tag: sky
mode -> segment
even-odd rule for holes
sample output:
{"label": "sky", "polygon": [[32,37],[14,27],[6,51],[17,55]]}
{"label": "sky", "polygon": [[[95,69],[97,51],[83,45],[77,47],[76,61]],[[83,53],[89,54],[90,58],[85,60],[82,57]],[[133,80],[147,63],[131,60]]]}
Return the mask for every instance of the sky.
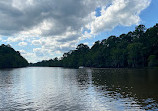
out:
{"label": "sky", "polygon": [[37,61],[53,59],[55,57],[61,57],[64,53],[75,49],[78,44],[82,43],[87,44],[90,48],[94,43],[95,41],[105,39],[112,35],[120,36],[120,34],[129,32],[134,30],[136,26],[140,24],[144,24],[148,28],[154,26],[158,21],[158,0],[0,0],[0,44],[10,44],[16,51],[20,51],[21,55],[26,58],[30,62],[37,62]]}

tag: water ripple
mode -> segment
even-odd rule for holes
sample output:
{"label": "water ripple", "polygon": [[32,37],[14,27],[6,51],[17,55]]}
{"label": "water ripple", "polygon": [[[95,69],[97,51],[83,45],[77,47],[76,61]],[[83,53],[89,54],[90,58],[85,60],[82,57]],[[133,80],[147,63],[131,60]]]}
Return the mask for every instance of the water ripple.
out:
{"label": "water ripple", "polygon": [[[79,70],[75,69],[53,68],[41,68],[37,67],[35,68],[25,68],[10,70],[6,70],[0,71],[0,111],[21,111],[25,110],[32,111],[108,111],[110,110],[115,111],[119,111],[126,110],[131,111],[135,110],[139,111],[148,110],[158,110],[158,91],[156,86],[158,86],[158,82],[157,72],[150,71],[122,69],[117,70],[111,69],[85,69]],[[141,78],[137,75],[141,73]],[[147,90],[148,87],[151,90]]]}

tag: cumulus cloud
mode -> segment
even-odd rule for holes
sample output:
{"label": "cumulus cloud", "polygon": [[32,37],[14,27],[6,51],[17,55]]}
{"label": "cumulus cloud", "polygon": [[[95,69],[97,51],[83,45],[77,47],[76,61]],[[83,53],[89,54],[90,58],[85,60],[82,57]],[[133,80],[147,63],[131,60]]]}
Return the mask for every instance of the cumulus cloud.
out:
{"label": "cumulus cloud", "polygon": [[40,45],[41,43],[41,41],[39,40],[33,40],[32,43],[34,45]]}
{"label": "cumulus cloud", "polygon": [[17,45],[22,46],[27,46],[27,43],[25,42],[21,42]]}
{"label": "cumulus cloud", "polygon": [[47,60],[51,59],[52,57],[48,55],[49,56],[42,56],[38,57],[40,56],[36,53],[32,52],[28,52],[24,50],[18,50],[21,54],[23,56],[29,61],[27,62],[33,62],[34,63],[38,61]]}
{"label": "cumulus cloud", "polygon": [[10,43],[12,42],[16,42],[26,40],[24,38],[20,37],[8,37],[8,39],[6,41]]}
{"label": "cumulus cloud", "polygon": [[[60,53],[63,52],[71,50],[69,49],[74,49],[79,41],[93,36],[98,34],[103,31],[113,30],[112,29],[119,25],[125,26],[129,26],[135,24],[139,24],[140,20],[139,13],[147,7],[148,7],[151,1],[149,0],[1,0],[0,3],[0,36],[6,36],[9,38],[5,41],[12,42],[21,42],[17,45],[24,46],[29,45],[25,41],[30,42],[31,45],[37,45],[35,46],[42,45],[38,49],[36,48],[33,49],[32,53],[39,56],[45,56],[45,52],[50,55],[54,52]],[[96,17],[96,11],[95,13],[96,8],[101,8],[101,12],[99,17]]]}
{"label": "cumulus cloud", "polygon": [[106,8],[107,7],[102,7],[101,14],[101,16],[100,17],[96,17],[94,21],[87,25],[88,29],[90,29],[92,34],[96,34],[102,31],[107,30],[111,30],[115,27],[119,25],[128,26],[130,26],[134,24],[138,24],[140,22],[140,18],[139,16],[140,12],[146,8],[150,3],[150,1],[148,0],[114,0],[110,6]]}

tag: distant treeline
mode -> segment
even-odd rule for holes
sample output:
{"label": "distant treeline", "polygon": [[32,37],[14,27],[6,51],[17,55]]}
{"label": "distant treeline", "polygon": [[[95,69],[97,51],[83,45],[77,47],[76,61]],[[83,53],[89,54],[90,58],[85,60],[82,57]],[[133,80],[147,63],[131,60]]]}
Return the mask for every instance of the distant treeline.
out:
{"label": "distant treeline", "polygon": [[83,44],[79,44],[76,49],[77,50],[72,50],[68,52],[63,54],[63,57],[59,59],[55,58],[50,60],[44,60],[40,62],[38,62],[34,64],[30,64],[30,66],[47,66],[54,67],[58,66],[63,67],[71,67],[76,68],[80,66],[89,67],[110,68],[133,67],[131,68],[138,67],[151,67],[158,66],[158,24],[156,24],[156,25],[148,29],[143,25],[141,25],[137,26],[133,32],[128,32],[127,34],[123,34],[118,37],[114,36],[110,36],[110,37],[101,41],[96,41],[92,47],[90,49],[87,45]]}
{"label": "distant treeline", "polygon": [[26,59],[21,56],[19,52],[14,50],[10,45],[6,45],[2,44],[1,46],[0,44],[0,68],[16,68],[28,66],[28,63]]}

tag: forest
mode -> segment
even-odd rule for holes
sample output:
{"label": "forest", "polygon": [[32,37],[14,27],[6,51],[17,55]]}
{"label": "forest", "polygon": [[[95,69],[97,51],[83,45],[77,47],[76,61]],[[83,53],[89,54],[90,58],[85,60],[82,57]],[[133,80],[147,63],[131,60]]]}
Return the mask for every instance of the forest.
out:
{"label": "forest", "polygon": [[28,66],[28,61],[24,58],[21,56],[19,51],[15,51],[10,45],[6,45],[2,44],[1,46],[0,44],[0,68],[15,68],[24,67]]}
{"label": "forest", "polygon": [[35,63],[31,63],[30,66],[39,66],[60,67],[64,67],[77,68],[80,66],[88,67],[107,68],[124,68],[128,67],[129,68],[150,67],[154,67],[158,66],[158,22],[156,25],[152,27],[147,29],[144,25],[140,25],[136,27],[134,31],[131,31],[126,34],[122,34],[118,37],[114,36],[113,35],[101,41],[96,41],[92,47],[91,48],[88,46],[82,43],[77,46],[75,50],[70,50],[69,52],[62,54],[64,55],[60,58],[56,58],[49,60],[44,60],[40,62]]}

